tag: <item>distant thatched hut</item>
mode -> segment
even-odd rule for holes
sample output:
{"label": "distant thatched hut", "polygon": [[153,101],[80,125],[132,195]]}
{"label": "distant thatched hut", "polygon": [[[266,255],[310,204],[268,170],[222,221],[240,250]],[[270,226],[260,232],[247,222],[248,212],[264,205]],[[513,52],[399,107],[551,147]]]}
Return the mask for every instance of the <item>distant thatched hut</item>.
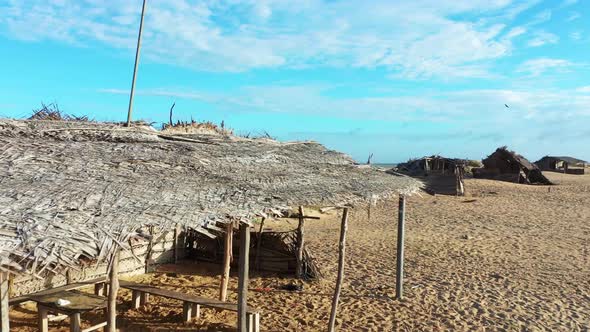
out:
{"label": "distant thatched hut", "polygon": [[546,171],[551,171],[564,173],[569,174],[574,174],[581,175],[585,174],[586,162],[582,160],[571,157],[557,156],[546,156],[535,162],[535,163],[541,170]]}
{"label": "distant thatched hut", "polygon": [[464,176],[467,160],[447,158],[440,156],[434,155],[432,156],[419,158],[397,165],[396,171],[420,179],[425,185],[425,190],[433,194],[455,195],[462,196],[465,194]]}
{"label": "distant thatched hut", "polygon": [[7,326],[8,295],[6,290],[9,277],[13,300],[25,301],[31,292],[103,277],[116,270],[123,274],[143,273],[155,264],[170,262],[196,246],[194,232],[211,239],[228,232],[233,223],[250,224],[257,217],[283,216],[296,206],[347,206],[372,202],[377,198],[410,194],[418,190],[420,183],[412,178],[392,176],[369,168],[358,167],[351,158],[312,142],[282,143],[266,139],[247,139],[226,135],[178,135],[137,127],[126,128],[115,124],[68,121],[24,121],[0,120],[0,275],[2,306],[2,326]]}
{"label": "distant thatched hut", "polygon": [[518,183],[531,184],[551,184],[551,182],[544,176],[539,168],[522,156],[513,151],[508,150],[507,147],[500,147],[483,161],[484,168],[476,168],[472,170],[473,174],[475,178],[486,178]]}

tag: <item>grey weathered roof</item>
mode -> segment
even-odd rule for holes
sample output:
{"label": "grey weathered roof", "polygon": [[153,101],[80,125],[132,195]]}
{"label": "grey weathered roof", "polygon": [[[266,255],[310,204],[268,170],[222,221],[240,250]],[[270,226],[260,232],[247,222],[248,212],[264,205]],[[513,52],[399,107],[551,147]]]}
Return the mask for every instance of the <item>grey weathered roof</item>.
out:
{"label": "grey weathered roof", "polygon": [[104,260],[117,245],[124,247],[129,237],[139,234],[141,227],[148,225],[171,229],[176,223],[207,233],[207,229],[215,229],[215,223],[232,217],[247,220],[257,215],[276,212],[298,205],[335,205],[350,204],[400,193],[412,194],[421,184],[411,178],[394,176],[368,168],[356,166],[351,158],[312,142],[281,143],[269,140],[258,140],[210,135],[172,135],[146,128],[125,128],[114,124],[75,122],[0,120],[0,269],[38,274],[47,269],[58,271],[65,266],[74,266],[84,261]]}

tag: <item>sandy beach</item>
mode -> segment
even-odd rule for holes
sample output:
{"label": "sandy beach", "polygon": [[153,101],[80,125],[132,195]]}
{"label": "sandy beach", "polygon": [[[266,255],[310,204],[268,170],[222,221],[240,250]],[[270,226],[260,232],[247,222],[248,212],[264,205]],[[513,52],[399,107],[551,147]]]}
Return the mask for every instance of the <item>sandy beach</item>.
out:
{"label": "sandy beach", "polygon": [[[395,257],[397,201],[382,202],[372,209],[369,221],[366,207],[356,207],[351,215],[347,240],[345,277],[337,321],[338,331],[590,331],[590,176],[565,175],[547,172],[548,176],[557,186],[530,186],[488,180],[466,179],[467,197],[421,195],[411,197],[407,202],[405,300],[395,301]],[[339,225],[339,212],[333,212],[306,223],[307,243],[324,275],[321,281],[306,283],[302,292],[281,291],[279,287],[294,280],[270,275],[252,276],[249,304],[262,311],[262,331],[326,331],[337,269]],[[203,309],[202,320],[185,325],[181,324],[182,306],[181,302],[152,297],[148,306],[135,310],[129,308],[130,293],[121,290],[119,316],[121,331],[231,331],[235,329],[236,314]],[[162,266],[160,272],[131,279],[193,294],[217,297],[220,266],[186,260],[181,267]],[[14,331],[36,331],[36,312],[33,305],[27,304],[10,311]],[[50,323],[51,331],[69,331],[68,321]],[[237,280],[234,274],[230,283],[230,301],[236,301]],[[85,316],[95,321],[99,320],[98,313]]]}

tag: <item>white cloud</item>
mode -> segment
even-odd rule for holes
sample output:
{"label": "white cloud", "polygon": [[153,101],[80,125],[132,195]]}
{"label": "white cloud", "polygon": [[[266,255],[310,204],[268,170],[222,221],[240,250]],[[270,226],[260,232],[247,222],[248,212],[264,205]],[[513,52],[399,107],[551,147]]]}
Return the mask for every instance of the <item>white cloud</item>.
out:
{"label": "white cloud", "polygon": [[531,47],[537,47],[542,46],[548,44],[555,44],[559,41],[559,37],[557,35],[550,33],[542,31],[538,31],[540,32],[535,33],[535,37],[533,39],[529,40],[528,45]]}
{"label": "white cloud", "polygon": [[571,35],[569,35],[571,39],[577,41],[582,39],[582,32],[580,31],[576,31],[571,33],[569,34]]}
{"label": "white cloud", "polygon": [[[138,94],[200,100],[215,104],[228,111],[280,112],[296,114],[320,114],[327,116],[383,120],[408,121],[430,121],[454,123],[465,121],[479,123],[486,127],[490,122],[495,123],[512,122],[516,116],[538,121],[557,120],[561,121],[578,116],[590,117],[590,96],[579,95],[580,89],[576,91],[492,89],[469,90],[433,93],[419,93],[415,95],[400,96],[393,94],[374,97],[339,98],[325,95],[332,88],[328,86],[289,85],[273,85],[266,86],[252,86],[222,93],[211,93],[203,91],[192,91],[173,89],[161,89],[138,90]],[[128,90],[102,89],[102,93],[128,94]],[[510,105],[510,114],[504,104]]]}
{"label": "white cloud", "polygon": [[586,93],[590,93],[590,86],[582,86],[584,87],[580,87],[576,89],[577,92]]}
{"label": "white cloud", "polygon": [[543,58],[539,58],[537,59],[530,60],[523,62],[517,70],[517,72],[525,73],[534,76],[538,76],[546,72],[551,71],[558,71],[562,72],[566,71],[575,65],[571,62],[563,59]]}
{"label": "white cloud", "polygon": [[[156,0],[148,2],[143,52],[145,59],[212,71],[237,71],[274,67],[297,68],[317,66],[342,67],[384,67],[394,75],[412,78],[489,76],[487,65],[511,52],[511,39],[525,32],[516,28],[503,37],[505,23],[497,20],[504,15],[515,15],[535,5],[536,1],[514,3],[510,0],[464,0],[448,1],[420,0],[409,2],[392,2],[388,0],[377,0],[368,2],[342,1],[225,0],[221,1]],[[60,4],[47,0],[26,1],[11,0],[2,9],[4,14],[0,19],[0,31],[14,38],[33,41],[48,39],[78,45],[90,46],[98,43],[131,53],[135,45],[140,6],[140,1],[60,0]],[[460,15],[462,19],[449,19]]]}
{"label": "white cloud", "polygon": [[581,16],[581,14],[577,12],[572,12],[565,21],[569,22],[579,19]]}
{"label": "white cloud", "polygon": [[526,33],[527,29],[523,27],[516,27],[512,29],[506,34],[506,38],[511,39],[515,38],[525,33]]}
{"label": "white cloud", "polygon": [[562,3],[562,7],[570,6],[575,4],[578,3],[578,0],[564,0]]}

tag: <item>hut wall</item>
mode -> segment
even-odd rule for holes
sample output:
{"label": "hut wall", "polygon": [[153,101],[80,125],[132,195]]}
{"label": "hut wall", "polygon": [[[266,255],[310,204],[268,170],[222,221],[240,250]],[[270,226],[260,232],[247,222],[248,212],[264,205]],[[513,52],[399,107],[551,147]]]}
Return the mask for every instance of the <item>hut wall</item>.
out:
{"label": "hut wall", "polygon": [[[66,276],[62,274],[51,274],[42,279],[29,275],[24,275],[16,277],[11,285],[10,296],[13,297],[37,292],[45,289],[57,287],[67,284]],[[149,242],[145,241],[132,243],[132,251],[122,251],[120,257],[120,275],[129,276],[142,274],[146,272],[146,264],[149,246]],[[148,272],[154,270],[158,265],[173,262],[174,260],[174,231],[168,231],[154,234],[151,253],[151,259],[148,266]],[[71,282],[79,282],[107,276],[107,262],[96,265],[97,264],[91,264],[85,267],[81,267],[79,271],[70,270],[69,274]],[[179,248],[178,253],[180,259],[186,254],[183,244],[184,232],[179,235]]]}

